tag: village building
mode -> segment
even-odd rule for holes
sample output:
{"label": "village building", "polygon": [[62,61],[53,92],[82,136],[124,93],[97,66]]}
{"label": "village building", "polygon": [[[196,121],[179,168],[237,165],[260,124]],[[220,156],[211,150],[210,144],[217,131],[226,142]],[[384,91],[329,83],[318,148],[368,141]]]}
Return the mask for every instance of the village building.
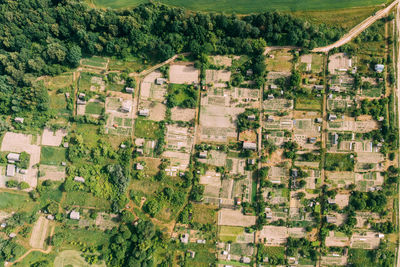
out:
{"label": "village building", "polygon": [[150,114],[150,113],[149,109],[143,109],[139,110],[139,115],[144,117],[148,117]]}
{"label": "village building", "polygon": [[126,93],[134,93],[134,88],[128,87],[125,88]]}
{"label": "village building", "polygon": [[18,117],[17,116],[14,120],[15,122],[23,124],[24,122],[24,118]]}
{"label": "village building", "polygon": [[136,170],[143,170],[144,168],[144,167],[141,163],[137,163],[136,166]]}
{"label": "village building", "polygon": [[128,100],[126,100],[122,102],[121,107],[121,111],[127,113],[131,112],[132,108],[132,101]]}
{"label": "village building", "polygon": [[384,69],[384,65],[382,64],[376,64],[375,67],[375,71],[378,73],[382,73]]}
{"label": "village building", "polygon": [[278,89],[278,86],[274,84],[271,84],[270,87],[270,89],[274,89],[272,90],[277,89]]}
{"label": "village building", "polygon": [[255,150],[253,151],[257,150],[257,144],[253,142],[244,141],[243,144],[243,149],[246,150]]}
{"label": "village building", "polygon": [[11,177],[15,176],[16,168],[17,167],[13,164],[8,164],[6,170],[6,176]]}
{"label": "village building", "polygon": [[8,161],[11,161],[16,162],[20,160],[20,154],[16,153],[9,153],[7,156]]}
{"label": "village building", "polygon": [[80,213],[77,211],[71,211],[69,215],[70,219],[75,220],[80,220]]}
{"label": "village building", "polygon": [[74,181],[82,183],[86,182],[85,181],[85,179],[84,178],[79,176],[75,176],[74,179]]}
{"label": "village building", "polygon": [[328,119],[329,121],[333,121],[337,119],[337,116],[334,114],[329,114]]}
{"label": "village building", "polygon": [[155,83],[155,84],[160,85],[162,85],[168,81],[164,78],[156,78]]}
{"label": "village building", "polygon": [[201,151],[203,152],[199,152],[199,158],[205,158],[203,159],[207,158],[207,151]]}
{"label": "village building", "polygon": [[189,234],[182,234],[180,237],[180,239],[181,243],[186,244],[189,242]]}

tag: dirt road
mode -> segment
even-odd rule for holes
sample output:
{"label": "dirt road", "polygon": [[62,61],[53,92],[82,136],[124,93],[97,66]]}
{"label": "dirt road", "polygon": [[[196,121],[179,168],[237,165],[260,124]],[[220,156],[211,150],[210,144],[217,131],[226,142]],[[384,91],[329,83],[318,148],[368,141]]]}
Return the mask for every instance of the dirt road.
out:
{"label": "dirt road", "polygon": [[373,15],[369,17],[359,24],[352,29],[340,39],[334,43],[330,45],[323,47],[316,48],[311,51],[315,52],[329,52],[331,49],[339,47],[349,42],[370,26],[376,21],[382,18],[388,14],[392,8],[396,6],[399,2],[400,0],[396,0],[391,4],[387,7],[381,10],[380,10]]}
{"label": "dirt road", "polygon": [[[395,67],[397,77],[396,78],[396,88],[395,88],[393,93],[396,94],[398,99],[397,104],[398,114],[399,124],[400,126],[400,115],[399,117],[400,111],[400,96],[399,92],[400,88],[400,58],[399,60],[400,54],[400,15],[399,4],[397,7],[396,14],[395,27],[397,35],[397,48],[395,44],[394,47],[398,49],[393,53],[397,53],[397,59],[396,64],[398,65],[393,67]],[[400,267],[400,242],[398,242],[397,255],[397,262],[396,267]],[[398,205],[398,209],[397,217],[399,221],[398,220],[398,225],[400,225],[400,205]],[[400,202],[400,194],[398,194],[399,200],[399,204]],[[400,183],[399,185],[399,192],[400,190]],[[400,238],[400,232],[399,234],[399,240]]]}

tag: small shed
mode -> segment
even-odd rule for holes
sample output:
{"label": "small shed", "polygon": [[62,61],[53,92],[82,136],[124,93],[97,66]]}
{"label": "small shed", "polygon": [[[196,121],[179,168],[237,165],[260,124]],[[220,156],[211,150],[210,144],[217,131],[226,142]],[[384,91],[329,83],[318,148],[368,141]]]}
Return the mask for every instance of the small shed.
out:
{"label": "small shed", "polygon": [[136,166],[136,170],[143,170],[144,168],[144,167],[141,163],[137,163]]}
{"label": "small shed", "polygon": [[255,114],[250,114],[252,115],[248,115],[247,118],[249,120],[254,121],[256,118]]}
{"label": "small shed", "polygon": [[240,262],[247,264],[248,264],[252,261],[251,260],[249,257],[243,256],[240,258]]}
{"label": "small shed", "polygon": [[248,150],[257,150],[257,144],[253,142],[244,141],[243,144],[243,149]]}
{"label": "small shed", "polygon": [[23,124],[24,120],[24,118],[20,117],[16,117],[14,120],[15,122]]}
{"label": "small shed", "polygon": [[161,85],[167,82],[168,81],[164,78],[156,78],[155,82],[157,85]]}
{"label": "small shed", "polygon": [[86,182],[85,181],[85,179],[83,177],[79,176],[75,176],[74,179],[74,181],[82,183]]}
{"label": "small shed", "polygon": [[384,69],[384,65],[382,64],[376,64],[375,67],[375,71],[378,73],[382,73]]}
{"label": "small shed", "polygon": [[333,121],[337,119],[337,116],[334,114],[329,114],[328,119],[329,121]]}
{"label": "small shed", "polygon": [[134,88],[130,87],[126,87],[125,89],[126,93],[134,93]]}
{"label": "small shed", "polygon": [[132,108],[132,101],[130,100],[126,100],[122,102],[121,107],[121,111],[127,113],[131,112]]}
{"label": "small shed", "polygon": [[7,167],[6,172],[6,176],[11,177],[15,176],[16,168],[17,167],[13,164],[8,164]]}
{"label": "small shed", "polygon": [[274,99],[274,95],[272,94],[268,94],[267,99],[269,100],[273,100]]}
{"label": "small shed", "polygon": [[80,220],[80,213],[77,211],[71,211],[69,215],[70,219],[76,220]]}
{"label": "small shed", "polygon": [[203,159],[207,158],[207,151],[201,151],[203,152],[199,152],[199,158],[205,158]]}
{"label": "small shed", "polygon": [[15,162],[20,160],[20,154],[16,153],[9,153],[7,156],[7,158],[10,162],[10,160]]}
{"label": "small shed", "polygon": [[274,84],[271,84],[270,87],[270,89],[278,89],[278,86]]}
{"label": "small shed", "polygon": [[181,244],[182,243],[187,244],[189,241],[189,234],[182,234],[180,237]]}
{"label": "small shed", "polygon": [[143,109],[139,110],[139,115],[144,117],[148,117],[150,114],[150,113],[149,109]]}
{"label": "small shed", "polygon": [[84,93],[79,93],[78,97],[79,99],[84,100],[86,96],[86,94]]}

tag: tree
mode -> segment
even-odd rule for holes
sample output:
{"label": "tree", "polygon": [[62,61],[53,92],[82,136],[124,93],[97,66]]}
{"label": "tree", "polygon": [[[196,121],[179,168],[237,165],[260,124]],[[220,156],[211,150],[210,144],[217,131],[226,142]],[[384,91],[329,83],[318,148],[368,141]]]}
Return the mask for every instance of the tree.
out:
{"label": "tree", "polygon": [[75,67],[79,66],[82,55],[81,49],[80,47],[76,45],[72,45],[69,50],[67,56],[67,60],[69,64],[73,67]]}

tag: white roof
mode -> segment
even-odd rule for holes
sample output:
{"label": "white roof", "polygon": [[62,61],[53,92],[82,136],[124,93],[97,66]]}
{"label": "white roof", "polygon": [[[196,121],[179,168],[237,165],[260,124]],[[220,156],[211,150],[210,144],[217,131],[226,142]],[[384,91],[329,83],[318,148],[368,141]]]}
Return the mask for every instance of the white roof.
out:
{"label": "white roof", "polygon": [[15,175],[15,172],[16,168],[14,164],[9,164],[7,165],[6,176],[7,176],[11,177]]}
{"label": "white roof", "polygon": [[80,213],[77,211],[71,211],[70,215],[70,219],[79,220],[80,218]]}
{"label": "white roof", "polygon": [[79,176],[75,176],[74,179],[74,181],[84,183],[85,181],[85,179],[84,178]]}
{"label": "white roof", "polygon": [[19,161],[20,157],[20,154],[14,153],[10,153],[7,155],[7,159],[10,160]]}

